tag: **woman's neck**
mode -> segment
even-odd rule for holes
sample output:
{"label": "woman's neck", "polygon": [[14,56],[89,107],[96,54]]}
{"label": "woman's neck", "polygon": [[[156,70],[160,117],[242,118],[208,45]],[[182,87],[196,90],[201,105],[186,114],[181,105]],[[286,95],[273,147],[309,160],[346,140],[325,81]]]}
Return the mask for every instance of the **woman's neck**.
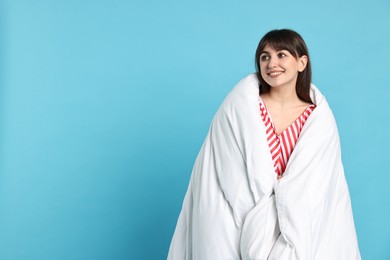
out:
{"label": "woman's neck", "polygon": [[298,97],[295,89],[287,90],[283,89],[273,89],[271,88],[269,92],[262,95],[261,96],[264,101],[264,102],[268,103],[272,102],[273,106],[276,106],[280,108],[288,108],[294,106],[301,105],[306,102],[301,101]]}

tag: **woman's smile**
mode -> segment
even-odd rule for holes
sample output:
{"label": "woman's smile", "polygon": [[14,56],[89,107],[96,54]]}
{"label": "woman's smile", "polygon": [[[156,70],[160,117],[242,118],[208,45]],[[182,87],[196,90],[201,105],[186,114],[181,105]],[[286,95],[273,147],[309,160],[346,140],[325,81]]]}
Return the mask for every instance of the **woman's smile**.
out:
{"label": "woman's smile", "polygon": [[273,70],[269,72],[266,74],[272,78],[276,78],[285,72],[281,70]]}

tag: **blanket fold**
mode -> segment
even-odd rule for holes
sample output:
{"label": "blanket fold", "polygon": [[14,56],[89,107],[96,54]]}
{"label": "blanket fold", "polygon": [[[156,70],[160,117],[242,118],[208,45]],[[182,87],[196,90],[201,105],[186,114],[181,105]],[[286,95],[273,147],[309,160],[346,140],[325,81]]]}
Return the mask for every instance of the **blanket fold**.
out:
{"label": "blanket fold", "polygon": [[256,74],[251,74],[239,82],[226,98],[213,119],[210,129],[196,160],[190,182],[169,251],[168,259],[173,260],[226,260],[230,259],[261,260],[320,260],[324,259],[351,260],[359,260],[360,256],[352,213],[350,198],[341,160],[341,153],[337,128],[333,115],[324,97],[314,85],[311,89],[312,99],[317,106],[306,122],[288,162],[283,178],[278,180],[275,172],[266,137],[264,124],[260,116],[258,95],[259,91]]}

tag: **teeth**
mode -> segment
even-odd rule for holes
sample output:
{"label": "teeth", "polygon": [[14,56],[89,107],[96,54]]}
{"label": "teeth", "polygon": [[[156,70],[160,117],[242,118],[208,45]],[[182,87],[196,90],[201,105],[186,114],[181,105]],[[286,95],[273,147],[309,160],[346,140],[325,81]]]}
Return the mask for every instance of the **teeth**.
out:
{"label": "teeth", "polygon": [[269,73],[269,74],[273,76],[281,74],[283,72],[273,72]]}

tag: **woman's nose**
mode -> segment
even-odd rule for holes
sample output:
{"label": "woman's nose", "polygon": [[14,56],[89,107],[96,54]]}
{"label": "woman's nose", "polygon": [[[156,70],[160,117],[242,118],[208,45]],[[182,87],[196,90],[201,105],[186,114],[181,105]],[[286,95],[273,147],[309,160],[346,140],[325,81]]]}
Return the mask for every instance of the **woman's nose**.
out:
{"label": "woman's nose", "polygon": [[271,56],[269,59],[268,67],[271,68],[275,68],[277,65],[277,60],[276,58]]}

